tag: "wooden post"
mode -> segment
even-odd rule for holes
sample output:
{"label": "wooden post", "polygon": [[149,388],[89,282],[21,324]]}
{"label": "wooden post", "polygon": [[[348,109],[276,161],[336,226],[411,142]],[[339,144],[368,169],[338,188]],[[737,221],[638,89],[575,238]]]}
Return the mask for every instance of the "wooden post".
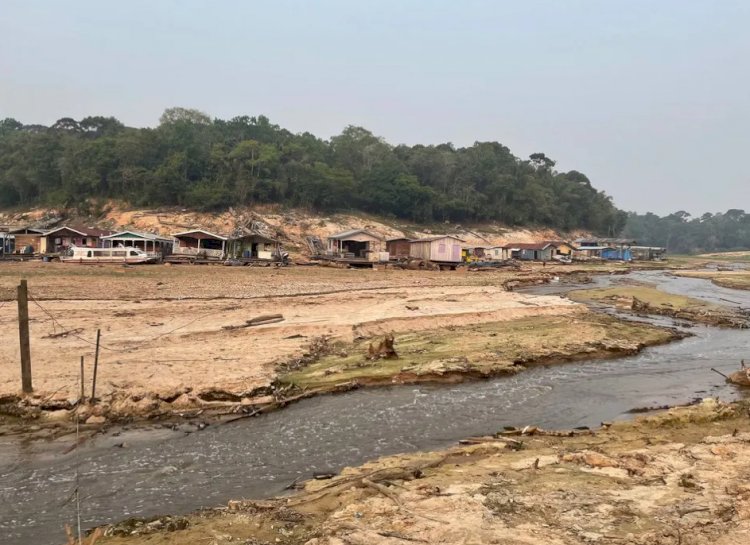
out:
{"label": "wooden post", "polygon": [[92,386],[92,390],[90,402],[93,404],[95,403],[95,395],[97,375],[99,354],[100,342],[100,334],[101,332],[99,328],[97,331],[94,364],[93,373]]}
{"label": "wooden post", "polygon": [[81,385],[80,383],[81,390],[80,399],[80,403],[83,403],[85,400],[85,393],[84,388],[85,390],[84,377],[84,356],[81,356],[80,361],[80,379]]}
{"label": "wooden post", "polygon": [[23,393],[29,393],[33,392],[32,383],[31,363],[30,348],[29,325],[28,300],[28,294],[27,279],[22,279],[17,290],[19,333],[21,365],[22,389]]}

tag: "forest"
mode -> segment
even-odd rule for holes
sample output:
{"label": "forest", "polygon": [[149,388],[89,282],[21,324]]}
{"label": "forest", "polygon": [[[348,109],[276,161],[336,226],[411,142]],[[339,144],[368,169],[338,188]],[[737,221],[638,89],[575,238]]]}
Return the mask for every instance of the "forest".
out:
{"label": "forest", "polygon": [[750,215],[739,209],[731,209],[723,213],[708,213],[694,217],[685,211],[681,211],[662,217],[649,213],[642,215],[630,213],[622,236],[637,240],[639,244],[664,247],[671,253],[700,253],[750,249]]}
{"label": "forest", "polygon": [[496,221],[505,225],[550,227],[566,231],[581,229],[612,236],[624,227],[627,215],[615,207],[610,197],[593,187],[587,176],[577,171],[557,172],[554,161],[541,152],[522,160],[499,142],[477,142],[472,146],[458,148],[449,143],[437,145],[392,145],[362,127],[350,126],[326,141],[308,132],[296,134],[271,123],[267,117],[238,116],[229,120],[215,119],[195,109],[171,108],[164,111],[157,128],[131,128],[112,117],[61,118],[51,126],[26,125],[14,119],[0,120],[0,207],[57,206],[84,209],[98,200],[117,198],[137,207],[176,205],[204,210],[218,210],[229,206],[271,203],[326,212],[360,211],[418,222],[477,222]]}

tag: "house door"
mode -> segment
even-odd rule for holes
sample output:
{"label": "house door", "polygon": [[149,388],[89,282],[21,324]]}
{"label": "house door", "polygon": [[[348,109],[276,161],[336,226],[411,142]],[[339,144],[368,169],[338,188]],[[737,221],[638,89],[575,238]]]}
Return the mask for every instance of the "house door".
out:
{"label": "house door", "polygon": [[456,262],[461,260],[461,249],[460,245],[457,245],[457,244],[452,246],[452,253],[451,260]]}

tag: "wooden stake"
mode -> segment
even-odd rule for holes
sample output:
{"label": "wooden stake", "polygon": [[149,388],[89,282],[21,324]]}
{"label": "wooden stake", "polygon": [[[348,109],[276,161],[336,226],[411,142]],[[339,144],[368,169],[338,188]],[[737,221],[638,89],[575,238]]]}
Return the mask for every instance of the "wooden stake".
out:
{"label": "wooden stake", "polygon": [[28,295],[27,279],[22,279],[17,289],[18,311],[19,334],[21,366],[22,390],[25,394],[33,392],[32,381],[29,328]]}
{"label": "wooden stake", "polygon": [[100,334],[101,332],[99,328],[97,331],[96,342],[95,354],[93,374],[92,385],[92,390],[90,402],[93,404],[95,403],[95,395],[97,375],[99,354],[100,342]]}
{"label": "wooden stake", "polygon": [[85,400],[85,393],[84,388],[85,390],[84,377],[84,356],[81,356],[80,361],[80,380],[81,386],[80,403],[83,403]]}
{"label": "wooden stake", "polygon": [[729,379],[729,377],[725,374],[721,372],[714,368],[711,368],[711,372],[712,371],[720,375],[726,379]]}

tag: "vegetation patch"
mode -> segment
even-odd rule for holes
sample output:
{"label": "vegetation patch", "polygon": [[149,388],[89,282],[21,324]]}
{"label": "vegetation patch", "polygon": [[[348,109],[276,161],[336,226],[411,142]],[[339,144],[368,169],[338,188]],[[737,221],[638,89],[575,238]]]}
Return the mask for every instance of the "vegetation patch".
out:
{"label": "vegetation patch", "polygon": [[394,345],[398,358],[369,358],[371,344],[377,346],[381,339],[362,339],[350,344],[338,343],[330,354],[307,366],[281,376],[280,382],[304,388],[320,388],[350,382],[373,384],[426,381],[459,380],[463,377],[484,377],[517,372],[525,366],[541,363],[551,363],[606,356],[636,353],[646,346],[666,343],[680,335],[674,330],[624,321],[596,313],[583,312],[573,316],[540,316],[461,327],[443,328],[425,332],[406,333],[396,336]]}

